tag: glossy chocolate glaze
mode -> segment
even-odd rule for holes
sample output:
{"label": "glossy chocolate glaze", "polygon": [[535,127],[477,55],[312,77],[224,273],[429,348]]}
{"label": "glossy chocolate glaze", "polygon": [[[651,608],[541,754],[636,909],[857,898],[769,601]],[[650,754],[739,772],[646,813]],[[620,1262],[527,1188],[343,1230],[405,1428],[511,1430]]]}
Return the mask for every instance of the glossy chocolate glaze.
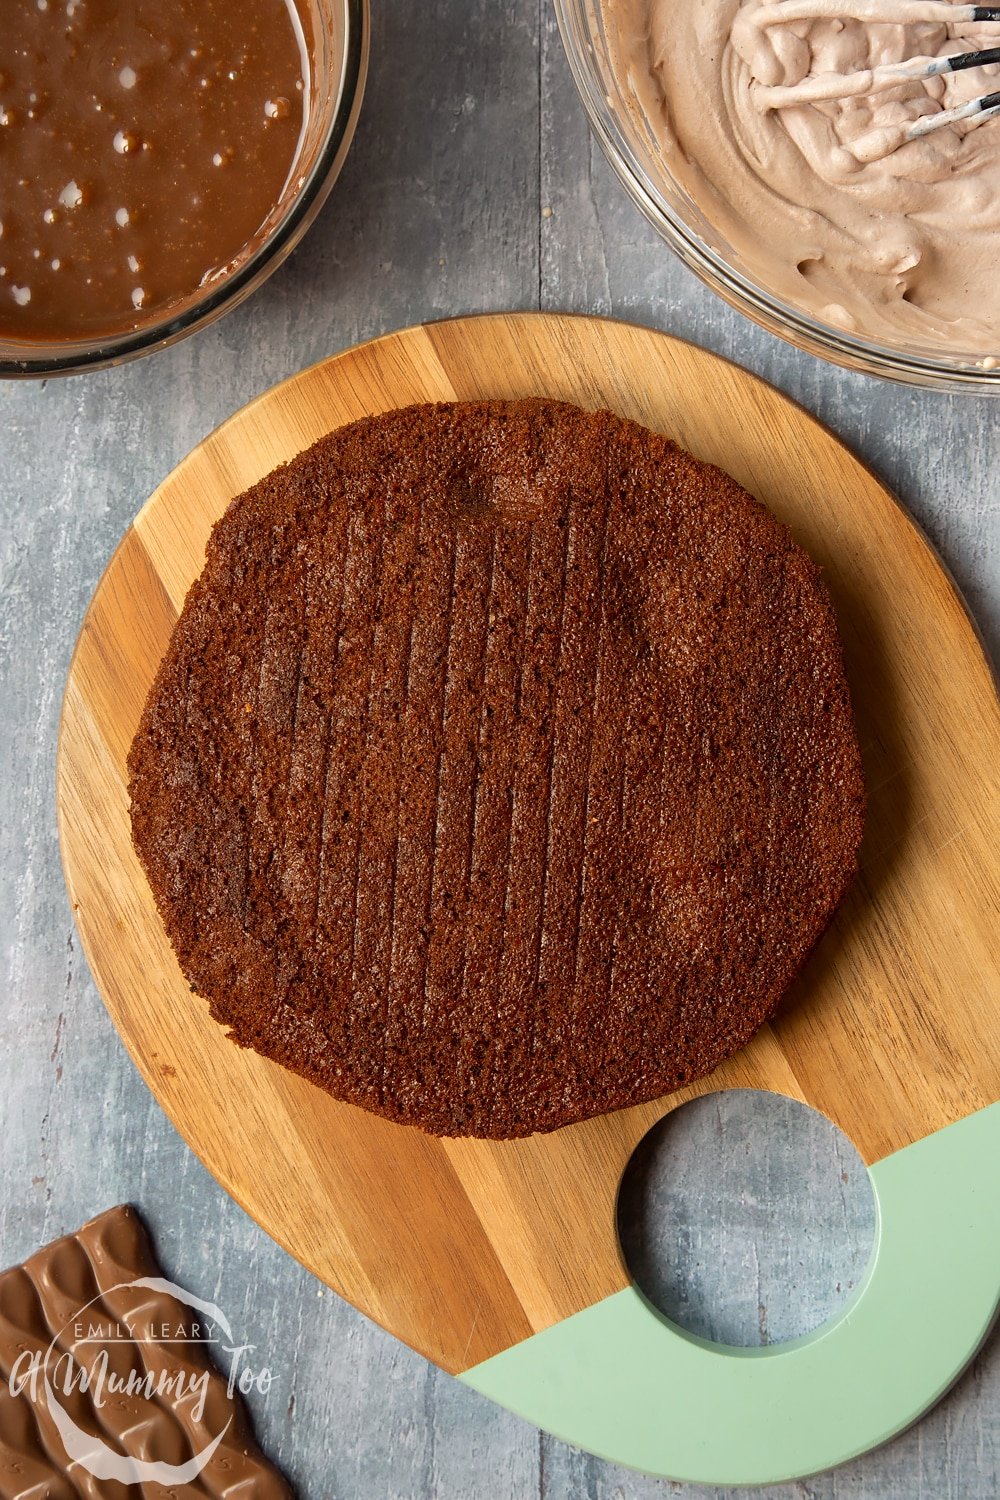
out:
{"label": "glossy chocolate glaze", "polygon": [[154,7],[137,0],[14,0],[4,8],[0,53],[0,175],[3,185],[0,246],[0,336],[32,340],[69,339],[122,332],[157,320],[201,286],[226,275],[253,246],[295,165],[309,100],[309,42],[292,0],[176,0]]}

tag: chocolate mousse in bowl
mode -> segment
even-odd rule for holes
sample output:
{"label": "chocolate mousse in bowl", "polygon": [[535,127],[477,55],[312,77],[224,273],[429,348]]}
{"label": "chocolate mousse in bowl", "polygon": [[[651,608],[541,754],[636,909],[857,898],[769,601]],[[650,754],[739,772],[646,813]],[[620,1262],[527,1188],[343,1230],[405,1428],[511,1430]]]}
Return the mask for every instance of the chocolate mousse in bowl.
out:
{"label": "chocolate mousse in bowl", "polygon": [[158,6],[135,0],[17,0],[5,8],[0,37],[0,161],[4,195],[0,213],[0,372],[9,375],[53,374],[118,362],[173,341],[235,306],[279,264],[311,222],[336,177],[352,138],[363,91],[368,45],[368,0],[174,0]]}
{"label": "chocolate mousse in bowl", "polygon": [[923,385],[1000,392],[1000,119],[954,119],[909,140],[908,133],[1000,87],[996,65],[925,78],[896,76],[895,64],[1000,46],[1000,25],[962,19],[963,7],[938,0],[580,0],[555,0],[564,44],[593,128],[633,199],[687,264],[733,305],[794,343],[843,364]]}

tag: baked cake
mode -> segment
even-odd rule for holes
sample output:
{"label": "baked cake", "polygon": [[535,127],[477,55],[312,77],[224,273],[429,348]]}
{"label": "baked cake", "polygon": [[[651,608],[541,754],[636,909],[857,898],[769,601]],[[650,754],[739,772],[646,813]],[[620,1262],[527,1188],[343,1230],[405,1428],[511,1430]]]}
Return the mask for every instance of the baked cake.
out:
{"label": "baked cake", "polygon": [[438,1134],[519,1137],[662,1095],[707,1073],[745,1043],[769,1016],[832,916],[854,873],[865,805],[861,767],[833,608],[818,569],[772,514],[726,475],[635,423],[547,400],[413,406],[360,421],[333,433],[237,498],[216,526],[154,683],[129,758],[133,839],[184,974],[234,1040],[301,1074],[340,1099]]}

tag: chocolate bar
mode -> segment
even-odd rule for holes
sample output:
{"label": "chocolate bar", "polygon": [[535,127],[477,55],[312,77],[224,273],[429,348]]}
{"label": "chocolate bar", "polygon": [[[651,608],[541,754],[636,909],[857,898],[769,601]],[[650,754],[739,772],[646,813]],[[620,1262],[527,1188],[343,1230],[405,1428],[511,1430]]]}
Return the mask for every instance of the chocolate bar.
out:
{"label": "chocolate bar", "polygon": [[[134,1500],[135,1495],[217,1497],[223,1500],[291,1500],[291,1489],[257,1447],[239,1388],[239,1378],[260,1380],[245,1362],[245,1352],[222,1310],[166,1281],[154,1258],[145,1228],[134,1209],[126,1205],[108,1210],[73,1233],[55,1241],[0,1275],[0,1500]],[[231,1363],[228,1380],[212,1360],[211,1349]]]}

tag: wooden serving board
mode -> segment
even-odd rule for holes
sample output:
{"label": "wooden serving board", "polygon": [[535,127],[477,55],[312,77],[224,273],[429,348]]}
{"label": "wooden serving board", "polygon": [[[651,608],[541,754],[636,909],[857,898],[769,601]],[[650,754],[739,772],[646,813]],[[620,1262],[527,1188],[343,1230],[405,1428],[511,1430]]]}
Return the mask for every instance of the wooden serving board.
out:
{"label": "wooden serving board", "polygon": [[[924,538],[873,474],[798,406],[745,371],[663,334],[601,320],[530,314],[461,319],[408,330],[346,352],[283,383],[235,415],[187,457],[143,506],[112,559],[85,618],[66,689],[58,768],[60,830],[68,887],[89,962],[114,1021],[149,1086],[184,1137],[226,1189],[270,1234],[341,1295],[450,1372],[463,1372],[629,1287],[614,1228],[618,1182],[637,1141],[666,1110],[695,1093],[737,1086],[779,1090],[824,1111],[873,1163],[1000,1099],[1000,800],[1000,712],[992,676],[963,604]],[[276,1065],[232,1045],[182,979],[130,842],[125,760],[143,704],[186,592],[200,571],[209,530],[234,495],[331,429],[358,416],[417,401],[543,395],[616,411],[672,436],[699,457],[719,464],[771,507],[823,567],[837,606],[871,798],[860,878],[777,1019],[708,1080],[671,1098],[516,1143],[434,1139],[339,1103]]]}

